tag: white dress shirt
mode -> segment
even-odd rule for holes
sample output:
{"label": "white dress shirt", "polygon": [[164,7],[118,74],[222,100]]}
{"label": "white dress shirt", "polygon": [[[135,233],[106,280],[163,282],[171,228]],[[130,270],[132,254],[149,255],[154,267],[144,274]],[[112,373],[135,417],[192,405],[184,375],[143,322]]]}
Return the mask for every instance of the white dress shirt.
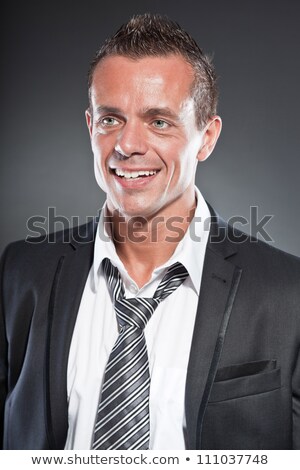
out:
{"label": "white dress shirt", "polygon": [[85,285],[73,334],[69,356],[67,382],[69,407],[68,411],[69,427],[65,449],[90,449],[98,403],[106,365],[112,348],[118,335],[116,316],[105,279],[100,268],[102,260],[107,256],[118,268],[124,283],[126,297],[152,297],[168,267],[178,261],[184,265],[190,275],[180,287],[160,303],[145,328],[145,336],[147,345],[151,380],[150,393],[150,449],[185,450],[185,415],[184,404],[186,375],[200,288],[204,259],[209,230],[210,212],[199,190],[196,187],[197,205],[194,218],[184,237],[180,242],[171,258],[163,265],[155,269],[149,282],[139,289],[135,282],[128,274],[116,252],[113,242],[107,235],[104,226],[103,216],[105,209],[101,212],[94,248],[94,260]]}

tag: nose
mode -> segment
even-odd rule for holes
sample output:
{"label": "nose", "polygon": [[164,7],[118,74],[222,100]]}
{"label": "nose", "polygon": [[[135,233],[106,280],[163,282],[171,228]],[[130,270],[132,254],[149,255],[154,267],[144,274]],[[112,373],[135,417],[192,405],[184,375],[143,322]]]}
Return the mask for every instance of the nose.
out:
{"label": "nose", "polygon": [[127,157],[137,154],[138,155],[142,155],[146,153],[148,149],[148,147],[145,133],[146,131],[143,124],[136,121],[127,121],[119,133],[115,147],[116,151]]}

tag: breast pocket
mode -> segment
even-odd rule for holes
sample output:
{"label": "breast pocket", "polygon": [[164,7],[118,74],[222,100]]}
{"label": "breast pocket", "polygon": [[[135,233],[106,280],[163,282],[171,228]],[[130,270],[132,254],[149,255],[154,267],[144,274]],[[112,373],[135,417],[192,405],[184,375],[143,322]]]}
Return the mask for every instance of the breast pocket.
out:
{"label": "breast pocket", "polygon": [[269,361],[258,361],[224,367],[218,370],[215,379],[211,392],[209,402],[210,403],[218,402],[271,391],[280,388],[281,384],[280,368],[276,368],[276,360],[271,360]]}
{"label": "breast pocket", "polygon": [[284,425],[285,405],[284,394],[282,394],[280,369],[277,365],[275,360],[267,360],[235,365],[221,368],[217,372],[204,417],[201,440],[203,449],[285,449],[288,438]]}

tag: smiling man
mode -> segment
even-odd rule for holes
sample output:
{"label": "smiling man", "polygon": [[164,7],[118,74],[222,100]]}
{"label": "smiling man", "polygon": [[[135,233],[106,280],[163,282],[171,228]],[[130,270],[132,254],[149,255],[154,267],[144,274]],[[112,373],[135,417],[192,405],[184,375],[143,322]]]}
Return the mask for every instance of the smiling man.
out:
{"label": "smiling man", "polygon": [[[168,230],[167,220],[176,214],[184,235],[188,225],[188,216],[194,211],[196,203],[195,190],[195,175],[197,162],[206,159],[214,147],[221,129],[221,119],[212,112],[204,125],[199,125],[195,111],[194,98],[191,94],[194,78],[193,68],[186,59],[174,51],[164,56],[148,56],[135,58],[119,55],[106,55],[94,66],[90,86],[90,110],[86,113],[95,161],[96,170],[99,176],[98,183],[107,195],[107,208],[109,213],[118,217],[122,215],[127,220],[131,217],[143,217],[146,224],[144,235],[148,234],[142,243],[130,243],[130,239],[126,239],[124,243],[117,244],[119,256],[133,279],[142,287],[149,279],[154,269],[168,260],[176,248],[172,234],[172,227]],[[151,230],[151,222],[162,216],[161,222],[156,228],[159,232],[159,243],[153,245],[150,240]],[[203,60],[202,68],[211,66]],[[168,236],[173,239],[168,244]],[[116,237],[121,235],[115,232]]]}
{"label": "smiling man", "polygon": [[86,117],[93,153],[96,180],[107,196],[99,221],[61,233],[42,239],[12,243],[4,252],[1,265],[2,291],[0,326],[0,380],[3,445],[6,449],[300,449],[300,343],[299,260],[240,232],[227,225],[206,202],[195,184],[196,166],[211,154],[221,132],[221,120],[216,111],[217,101],[216,79],[213,66],[192,38],[177,24],[158,15],[145,14],[134,17],[103,45],[92,62],[89,74],[89,106]]}

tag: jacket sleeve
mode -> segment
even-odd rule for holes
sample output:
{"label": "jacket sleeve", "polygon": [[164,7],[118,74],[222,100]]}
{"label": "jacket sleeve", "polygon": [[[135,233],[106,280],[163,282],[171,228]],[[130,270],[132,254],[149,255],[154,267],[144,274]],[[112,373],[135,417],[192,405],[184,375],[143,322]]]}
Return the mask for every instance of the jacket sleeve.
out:
{"label": "jacket sleeve", "polygon": [[293,449],[300,450],[300,346],[298,350],[298,355],[292,381],[293,396],[292,400],[293,410]]}
{"label": "jacket sleeve", "polygon": [[4,268],[7,250],[8,250],[8,246],[1,256],[0,265],[0,449],[3,449],[3,442],[4,420],[4,411],[5,403],[7,392],[7,369],[8,371],[7,362],[7,341],[5,325],[4,312],[4,301],[3,280]]}

